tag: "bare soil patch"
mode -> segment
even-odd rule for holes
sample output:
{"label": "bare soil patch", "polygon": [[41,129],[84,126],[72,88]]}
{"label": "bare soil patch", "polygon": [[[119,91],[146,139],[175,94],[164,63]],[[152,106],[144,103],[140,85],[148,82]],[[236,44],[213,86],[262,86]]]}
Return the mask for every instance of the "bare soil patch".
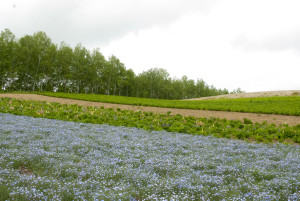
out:
{"label": "bare soil patch", "polygon": [[32,171],[28,170],[27,167],[23,166],[20,166],[19,169],[19,173],[25,175],[31,175],[32,173]]}
{"label": "bare soil patch", "polygon": [[263,97],[282,96],[300,96],[300,90],[286,90],[282,91],[272,91],[254,92],[247,93],[231,94],[223,95],[208,97],[197,98],[191,99],[184,99],[187,100],[206,100],[225,99],[229,99],[242,98],[246,98]]}
{"label": "bare soil patch", "polygon": [[286,123],[291,126],[295,125],[300,124],[300,116],[277,115],[267,114],[245,113],[234,112],[218,111],[201,110],[181,109],[168,108],[152,107],[138,106],[128,105],[114,104],[95,102],[86,101],[69,99],[52,97],[45,96],[33,94],[0,94],[0,98],[3,97],[7,97],[26,100],[42,101],[51,102],[55,102],[63,104],[76,104],[84,106],[89,106],[100,107],[102,106],[106,108],[119,108],[125,110],[142,111],[158,113],[166,113],[170,111],[172,115],[180,114],[184,116],[205,117],[213,117],[222,118],[233,120],[242,120],[245,118],[249,119],[253,122],[261,123],[265,121],[269,123],[273,123],[277,125]]}

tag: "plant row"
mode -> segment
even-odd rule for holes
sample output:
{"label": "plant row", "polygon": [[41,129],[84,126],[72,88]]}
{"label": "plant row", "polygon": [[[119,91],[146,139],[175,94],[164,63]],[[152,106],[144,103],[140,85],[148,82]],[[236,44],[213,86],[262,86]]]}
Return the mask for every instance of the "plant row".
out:
{"label": "plant row", "polygon": [[40,94],[49,96],[82,100],[100,102],[132,105],[149,106],[159,107],[188,109],[205,110],[227,111],[240,112],[261,113],[270,114],[274,114],[289,115],[300,116],[300,96],[282,97],[264,97],[250,98],[228,99],[211,100],[189,101],[170,100],[152,99],[131,97],[117,96],[100,95],[90,94],[78,94],[62,93],[44,92]]}
{"label": "plant row", "polygon": [[213,118],[196,118],[191,116],[185,117],[178,114],[176,115],[170,115],[170,111],[166,114],[157,114],[150,112],[137,112],[125,110],[108,108],[85,107],[77,105],[70,105],[55,103],[19,100],[7,98],[2,98],[0,101],[0,112],[21,115],[44,118],[55,119],[70,121],[97,124],[105,124],[118,126],[135,127],[147,130],[157,130],[155,131],[165,130],[171,132],[175,132],[199,135],[212,135],[218,137],[263,142],[285,142],[300,143],[300,124],[296,126],[291,127],[286,124],[278,126],[265,122],[261,124],[252,122],[248,119],[244,119],[244,121]]}

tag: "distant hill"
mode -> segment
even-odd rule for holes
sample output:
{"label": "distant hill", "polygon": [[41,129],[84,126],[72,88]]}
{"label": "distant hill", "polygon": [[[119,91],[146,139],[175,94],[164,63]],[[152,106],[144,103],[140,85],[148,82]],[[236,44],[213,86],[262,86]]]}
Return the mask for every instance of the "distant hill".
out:
{"label": "distant hill", "polygon": [[300,90],[285,90],[283,91],[272,91],[254,92],[245,93],[231,94],[221,95],[215,96],[198,98],[190,99],[185,99],[188,100],[207,100],[222,99],[226,99],[245,98],[262,97],[281,96],[300,96]]}

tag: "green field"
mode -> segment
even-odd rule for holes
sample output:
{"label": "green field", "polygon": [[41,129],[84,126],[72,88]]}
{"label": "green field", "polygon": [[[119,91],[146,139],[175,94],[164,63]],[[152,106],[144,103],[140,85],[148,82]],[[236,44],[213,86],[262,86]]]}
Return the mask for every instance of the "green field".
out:
{"label": "green field", "polygon": [[266,97],[248,98],[230,99],[208,100],[189,101],[183,100],[182,101],[176,100],[171,100],[151,99],[130,97],[116,96],[101,95],[89,94],[77,94],[61,93],[43,92],[42,95],[64,98],[76,99],[81,100],[109,103],[123,104],[143,106],[149,106],[171,108],[191,109],[200,110],[230,111],[239,112],[261,113],[270,114],[276,114],[289,115],[300,116],[300,96],[280,97]]}
{"label": "green field", "polygon": [[64,105],[56,103],[52,103],[33,101],[29,101],[6,98],[2,98],[0,101],[0,112],[7,113],[52,119],[64,120],[78,122],[98,124],[105,124],[117,126],[121,126],[142,128],[146,130],[165,130],[171,132],[175,132],[199,135],[211,135],[222,138],[238,139],[245,140],[263,142],[285,142],[300,143],[300,124],[296,126],[292,127],[285,124],[277,126],[273,124],[267,124],[267,122],[261,124],[257,123],[252,123],[250,119],[246,119],[242,122],[238,120],[230,120],[214,118],[206,118],[184,117],[180,115],[161,114],[157,114],[150,112],[137,112],[119,109],[115,110],[111,108],[106,109],[104,108],[86,107],[75,105]]}
{"label": "green field", "polygon": [[[299,161],[300,124],[292,127],[286,124],[279,125],[264,123],[253,123],[248,118],[242,121],[213,118],[207,118],[185,117],[180,115],[162,114],[157,114],[150,112],[132,111],[100,107],[100,108],[7,98],[0,98],[0,154],[4,155],[0,168],[4,170],[0,172],[0,200],[163,200],[199,200],[200,196],[204,200],[273,200],[299,200]],[[159,100],[116,97],[125,100],[155,101]],[[99,98],[100,96],[70,94],[70,96]],[[162,100],[161,102],[169,103],[174,102]],[[178,103],[188,101],[173,101]],[[281,100],[291,100],[286,98]]]}

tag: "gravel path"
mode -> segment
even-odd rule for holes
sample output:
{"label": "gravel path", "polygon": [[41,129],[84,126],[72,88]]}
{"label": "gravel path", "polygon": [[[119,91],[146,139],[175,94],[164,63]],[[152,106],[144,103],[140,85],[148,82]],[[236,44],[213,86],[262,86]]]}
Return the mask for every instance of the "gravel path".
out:
{"label": "gravel path", "polygon": [[85,106],[89,106],[100,107],[102,106],[106,108],[117,108],[136,111],[140,110],[141,111],[151,112],[158,113],[166,113],[170,110],[172,115],[179,114],[184,116],[205,117],[211,117],[224,118],[234,120],[242,120],[245,118],[249,119],[254,122],[263,123],[261,122],[266,121],[269,123],[274,123],[277,125],[281,124],[286,123],[291,126],[295,125],[300,124],[300,116],[277,115],[267,114],[243,113],[236,112],[216,111],[200,110],[182,109],[151,107],[140,106],[126,105],[95,102],[86,101],[69,99],[51,97],[33,94],[0,94],[0,98],[3,97],[7,97],[26,100],[42,101],[51,102],[55,102],[63,104],[76,104]]}

